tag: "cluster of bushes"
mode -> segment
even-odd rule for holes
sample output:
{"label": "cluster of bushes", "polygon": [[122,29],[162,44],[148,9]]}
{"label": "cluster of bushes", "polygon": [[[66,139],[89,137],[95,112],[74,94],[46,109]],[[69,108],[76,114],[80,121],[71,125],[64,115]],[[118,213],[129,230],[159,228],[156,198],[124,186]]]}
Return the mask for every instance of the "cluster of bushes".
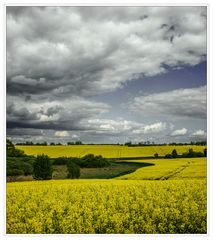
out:
{"label": "cluster of bushes", "polygon": [[73,178],[71,179],[79,178],[80,176],[80,169],[79,165],[78,165],[71,161],[68,161],[67,164],[67,172],[68,170],[67,178]]}
{"label": "cluster of bushes", "polygon": [[100,168],[109,166],[110,164],[107,160],[100,155],[98,156],[96,156],[92,154],[89,154],[85,156],[80,159],[80,166],[86,168]]}
{"label": "cluster of bushes", "polygon": [[207,151],[206,147],[203,151],[204,152],[197,152],[193,151],[193,149],[191,148],[187,151],[189,152],[182,153],[184,154],[178,155],[178,154],[175,148],[174,150],[173,150],[171,154],[167,154],[163,157],[167,159],[170,158],[168,159],[173,158],[187,158],[202,157],[206,157],[207,155]]}
{"label": "cluster of bushes", "polygon": [[24,157],[20,159],[21,158],[8,157],[7,160],[7,170],[6,172],[7,176],[14,176],[23,175],[27,176],[28,175],[32,175],[33,171],[33,158],[28,158]]}
{"label": "cluster of bushes", "polygon": [[88,154],[81,158],[73,157],[63,157],[55,158],[53,162],[54,165],[65,165],[69,162],[75,163],[77,165],[82,168],[97,168],[106,167],[110,165],[109,161],[101,156],[102,155],[96,156],[92,154]]}
{"label": "cluster of bushes", "polygon": [[[80,167],[85,168],[99,168],[109,166],[110,164],[106,159],[101,156],[96,156],[92,154],[89,154],[81,158],[67,157],[62,157],[56,158],[53,162],[54,165],[67,165],[67,169],[68,173],[67,176],[69,178],[79,178],[80,176]],[[33,177],[36,179],[51,179],[52,177],[52,166],[50,158],[46,155],[40,155],[39,157],[38,155],[36,161],[34,161],[33,170]]]}
{"label": "cluster of bushes", "polygon": [[106,159],[101,156],[96,156],[92,154],[89,154],[81,158],[73,157],[61,157],[53,159],[50,158],[46,155],[43,154],[36,157],[25,156],[20,158],[12,157],[7,157],[7,176],[29,175],[33,175],[33,178],[37,180],[45,180],[52,179],[53,168],[52,165],[67,165],[67,169],[68,173],[67,178],[80,178],[80,168],[99,168],[109,166],[110,164]]}

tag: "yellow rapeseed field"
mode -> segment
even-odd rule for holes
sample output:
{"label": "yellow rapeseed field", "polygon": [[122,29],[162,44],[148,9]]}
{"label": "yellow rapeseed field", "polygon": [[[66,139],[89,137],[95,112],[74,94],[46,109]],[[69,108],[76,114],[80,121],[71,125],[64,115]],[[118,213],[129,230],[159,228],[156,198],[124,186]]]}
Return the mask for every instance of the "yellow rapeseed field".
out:
{"label": "yellow rapeseed field", "polygon": [[[29,233],[59,233],[64,234],[99,233],[137,233],[141,234],[166,233],[207,233],[207,225],[206,158],[196,158],[158,159],[128,160],[128,162],[139,162],[152,163],[153,165],[137,169],[135,172],[121,176],[115,179],[105,180],[96,179],[94,180],[85,179],[75,180],[54,180],[44,181],[14,182],[7,183],[7,213],[6,230],[8,234]],[[170,152],[175,148],[179,154],[185,152],[191,147],[195,151],[202,151],[206,147],[185,146],[141,147],[82,145],[84,146],[17,146],[28,154],[36,155],[44,153],[51,157],[68,156],[76,156],[81,157],[90,153],[110,158],[152,156],[157,152],[160,156]]]}
{"label": "yellow rapeseed field", "polygon": [[84,233],[206,233],[206,179],[188,179],[186,180],[150,181],[142,180],[58,180],[27,182],[23,182],[7,183],[7,233],[65,233],[69,234]]}
{"label": "yellow rapeseed field", "polygon": [[201,178],[206,179],[207,173],[207,159],[204,157],[200,158],[187,158],[165,159],[155,159],[133,160],[128,160],[128,162],[132,162],[151,163],[155,165],[151,166],[150,166],[137,169],[135,172],[122,176],[118,177],[118,179],[136,179],[141,180],[139,179],[148,180],[156,180],[177,179],[181,179],[186,178],[190,179],[197,178]]}
{"label": "yellow rapeseed field", "polygon": [[51,157],[71,156],[72,157],[82,157],[88,154],[102,155],[104,157],[109,158],[132,157],[141,157],[152,156],[157,152],[159,156],[163,156],[166,154],[171,153],[173,149],[176,149],[178,154],[182,154],[183,152],[187,152],[190,147],[195,151],[199,151],[203,152],[203,150],[206,146],[185,145],[181,146],[151,146],[131,147],[115,145],[72,145],[70,146],[16,146],[16,148],[23,150],[26,154],[31,155],[38,155],[44,153]]}

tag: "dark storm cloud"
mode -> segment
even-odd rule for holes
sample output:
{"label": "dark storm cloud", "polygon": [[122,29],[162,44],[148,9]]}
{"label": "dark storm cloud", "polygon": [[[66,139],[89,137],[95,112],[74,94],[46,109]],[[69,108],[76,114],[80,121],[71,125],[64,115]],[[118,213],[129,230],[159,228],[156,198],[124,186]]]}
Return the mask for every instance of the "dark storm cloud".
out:
{"label": "dark storm cloud", "polygon": [[42,130],[26,128],[8,128],[7,132],[7,136],[21,136],[19,137],[26,136],[40,136],[44,135],[44,132]]}
{"label": "dark storm cloud", "polygon": [[67,99],[60,100],[48,101],[43,102],[43,99],[39,99],[32,101],[31,100],[26,102],[25,98],[21,98],[18,96],[12,96],[7,99],[7,128],[18,128],[16,127],[24,128],[48,129],[61,130],[84,130],[86,125],[82,124],[83,119],[88,119],[93,118],[99,115],[99,114],[107,112],[110,108],[107,104],[102,103],[98,103],[91,101],[78,97],[74,97]]}
{"label": "dark storm cloud", "polygon": [[7,111],[7,115],[10,116],[10,119],[22,121],[34,120],[38,120],[38,117],[36,112],[31,112],[25,107],[21,107],[18,109],[16,109],[15,104],[11,103],[12,104],[8,104]]}

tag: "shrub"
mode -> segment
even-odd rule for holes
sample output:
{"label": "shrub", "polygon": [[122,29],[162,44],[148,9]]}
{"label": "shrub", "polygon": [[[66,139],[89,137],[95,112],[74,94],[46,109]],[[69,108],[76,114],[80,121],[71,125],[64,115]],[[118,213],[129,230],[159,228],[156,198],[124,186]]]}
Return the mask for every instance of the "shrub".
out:
{"label": "shrub", "polygon": [[158,153],[155,153],[154,156],[154,158],[158,158],[159,154],[158,156]]}
{"label": "shrub", "polygon": [[189,151],[184,153],[183,152],[182,157],[188,158],[199,157],[205,157],[205,148],[203,153],[201,152],[194,152],[192,148],[191,148],[188,150]]}
{"label": "shrub", "polygon": [[57,158],[53,161],[53,165],[66,165],[68,161],[68,158],[66,157],[59,157]]}
{"label": "shrub", "polygon": [[7,176],[15,176],[24,175],[24,171],[20,169],[8,169],[6,173],[7,173]]}
{"label": "shrub", "polygon": [[172,152],[172,156],[173,158],[177,158],[178,156],[176,149],[175,148]]}
{"label": "shrub", "polygon": [[39,180],[45,180],[52,179],[52,171],[53,173],[52,165],[50,161],[50,159],[47,155],[41,154],[43,155],[38,155],[36,160],[34,161],[33,168],[33,178]]}
{"label": "shrub", "polygon": [[203,151],[205,158],[207,155],[207,149],[206,147]]}
{"label": "shrub", "polygon": [[24,162],[23,161],[20,167],[22,168],[20,169],[24,171],[24,174],[25,176],[33,174],[33,166],[31,164]]}
{"label": "shrub", "polygon": [[67,162],[67,167],[68,173],[67,177],[69,178],[76,179],[74,178],[79,178],[80,176],[80,167],[76,164],[70,160]]}
{"label": "shrub", "polygon": [[170,154],[166,154],[164,157],[164,158],[169,159],[173,158],[172,157],[172,155]]}
{"label": "shrub", "polygon": [[71,161],[80,166],[80,158],[74,157],[59,157],[55,159],[51,159],[53,160],[53,165],[65,165],[69,162],[67,161]]}
{"label": "shrub", "polygon": [[14,176],[9,174],[13,174],[13,171],[14,169],[19,170],[23,172],[24,173],[20,175],[26,175],[24,176],[31,175],[33,173],[33,169],[32,160],[30,159],[14,158],[10,157],[8,158],[7,156],[7,176]]}
{"label": "shrub", "polygon": [[96,156],[92,154],[89,154],[81,158],[81,162],[80,160],[81,167],[90,168],[99,168],[109,166],[110,164],[107,160],[100,155],[98,156]]}

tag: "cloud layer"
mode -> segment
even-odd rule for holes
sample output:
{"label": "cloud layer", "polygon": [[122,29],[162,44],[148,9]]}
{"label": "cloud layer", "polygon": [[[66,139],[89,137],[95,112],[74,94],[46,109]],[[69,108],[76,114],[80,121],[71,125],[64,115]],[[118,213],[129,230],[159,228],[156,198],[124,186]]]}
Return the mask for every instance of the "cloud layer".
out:
{"label": "cloud layer", "polygon": [[198,88],[184,89],[180,89],[174,90],[167,92],[156,93],[145,96],[138,96],[133,98],[128,104],[130,110],[139,114],[143,114],[155,116],[163,115],[164,116],[174,116],[178,118],[191,118],[206,119],[207,115],[207,94],[206,96],[207,91],[206,86],[203,86]]}
{"label": "cloud layer", "polygon": [[125,83],[143,76],[152,76],[166,72],[165,66],[178,67],[185,65],[196,65],[204,59],[206,52],[206,9],[202,7],[118,7],[91,7],[87,8],[79,7],[7,7],[7,85],[9,94],[33,94],[45,92],[51,93],[56,96],[63,96],[71,94],[85,96],[100,94],[104,92],[113,91],[121,87]]}
{"label": "cloud layer", "polygon": [[[131,111],[131,119],[110,115],[113,107],[106,101],[100,99],[103,94],[116,92],[134,81],[143,81],[144,77],[156,76],[170,70],[197,65],[206,59],[206,7],[21,7],[7,6],[7,120],[8,136],[29,136],[53,138],[72,138],[77,139],[81,137],[88,140],[108,137],[109,142],[113,136],[118,142],[120,137],[131,136],[135,139],[145,136],[150,137],[155,134],[165,134],[171,124],[168,118],[161,119],[157,117],[167,115],[182,118],[206,119],[206,86],[192,89],[181,89],[168,92],[154,93],[150,95],[133,97],[131,101],[124,102],[126,112]],[[154,117],[145,123],[144,119],[136,120],[133,115],[141,114]],[[100,97],[98,101],[93,100],[96,96]]]}

